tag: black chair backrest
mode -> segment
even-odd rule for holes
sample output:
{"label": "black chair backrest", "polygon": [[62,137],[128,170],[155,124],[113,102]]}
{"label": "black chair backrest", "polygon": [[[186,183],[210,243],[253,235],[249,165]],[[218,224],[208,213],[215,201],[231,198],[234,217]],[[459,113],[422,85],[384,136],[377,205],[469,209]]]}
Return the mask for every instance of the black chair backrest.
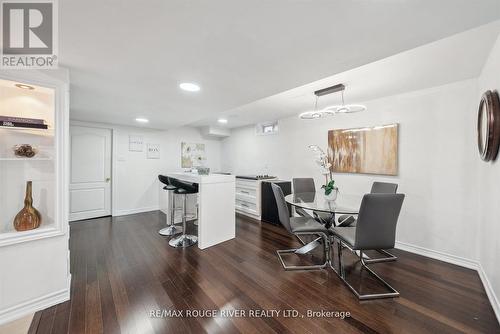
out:
{"label": "black chair backrest", "polygon": [[169,181],[169,177],[162,175],[158,175],[158,177],[159,181],[163,183],[164,184],[168,185],[170,184]]}
{"label": "black chair backrest", "polygon": [[398,184],[381,182],[373,182],[371,190],[371,193],[380,193],[393,194],[397,192]]}
{"label": "black chair backrest", "polygon": [[360,250],[384,249],[393,248],[395,244],[396,232],[396,226],[405,195],[403,194],[367,194],[363,197],[357,221],[355,243],[353,248]]}
{"label": "black chair backrest", "polygon": [[169,178],[169,183],[170,181],[172,185],[178,188],[186,190],[189,193],[197,193],[198,191],[198,184],[196,183],[192,183],[179,180],[175,178]]}
{"label": "black chair backrest", "polygon": [[293,188],[293,192],[295,193],[299,193],[316,192],[315,188],[314,179],[312,178],[293,178],[292,180]]}
{"label": "black chair backrest", "polygon": [[276,201],[278,212],[279,219],[281,223],[289,233],[292,233],[290,222],[290,215],[285,199],[285,197],[282,190],[278,185],[271,183],[271,185]]}

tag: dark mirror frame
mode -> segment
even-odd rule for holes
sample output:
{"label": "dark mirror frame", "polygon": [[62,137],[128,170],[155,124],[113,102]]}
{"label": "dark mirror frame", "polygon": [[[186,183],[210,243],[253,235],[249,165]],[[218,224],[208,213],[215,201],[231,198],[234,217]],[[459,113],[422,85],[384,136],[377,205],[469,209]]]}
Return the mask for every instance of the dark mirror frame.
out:
{"label": "dark mirror frame", "polygon": [[[479,104],[477,124],[477,131],[478,149],[482,160],[486,161],[495,160],[499,151],[500,139],[500,99],[497,91],[492,91],[488,90],[483,95]],[[486,134],[487,138],[482,138],[482,130],[483,118],[486,118],[486,123],[487,129]]]}

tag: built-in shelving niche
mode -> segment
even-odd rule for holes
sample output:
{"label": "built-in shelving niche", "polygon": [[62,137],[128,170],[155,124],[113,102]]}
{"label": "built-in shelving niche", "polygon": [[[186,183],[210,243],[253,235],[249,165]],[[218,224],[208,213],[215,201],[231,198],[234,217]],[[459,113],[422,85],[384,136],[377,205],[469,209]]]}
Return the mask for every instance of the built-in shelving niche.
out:
{"label": "built-in shelving niche", "polygon": [[[0,116],[42,119],[49,129],[15,128],[0,126],[0,246],[37,239],[60,232],[56,219],[56,200],[57,187],[56,164],[55,97],[55,89],[31,85],[35,89],[23,89],[15,86],[16,82],[0,79]],[[42,224],[38,229],[22,232],[16,231],[13,226],[14,217],[22,209],[24,202],[26,182],[31,180],[33,184],[33,205],[42,214]],[[36,148],[38,152],[33,158],[17,157],[14,153],[13,147],[18,144],[29,144]]]}

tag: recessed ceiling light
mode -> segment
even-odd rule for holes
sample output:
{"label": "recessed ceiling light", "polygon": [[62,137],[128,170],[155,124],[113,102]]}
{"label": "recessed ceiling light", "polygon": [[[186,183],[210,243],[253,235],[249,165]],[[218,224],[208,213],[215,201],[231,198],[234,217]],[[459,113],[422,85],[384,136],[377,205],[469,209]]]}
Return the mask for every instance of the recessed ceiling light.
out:
{"label": "recessed ceiling light", "polygon": [[28,85],[22,84],[15,84],[16,87],[23,89],[30,90],[34,90],[34,87]]}
{"label": "recessed ceiling light", "polygon": [[218,122],[222,124],[227,124],[228,122],[228,120],[226,119],[221,118],[217,120],[219,121]]}
{"label": "recessed ceiling light", "polygon": [[179,86],[181,89],[187,91],[192,92],[196,92],[200,90],[200,86],[194,83],[181,83]]}
{"label": "recessed ceiling light", "polygon": [[148,123],[149,121],[148,119],[144,118],[136,118],[135,120],[140,123]]}

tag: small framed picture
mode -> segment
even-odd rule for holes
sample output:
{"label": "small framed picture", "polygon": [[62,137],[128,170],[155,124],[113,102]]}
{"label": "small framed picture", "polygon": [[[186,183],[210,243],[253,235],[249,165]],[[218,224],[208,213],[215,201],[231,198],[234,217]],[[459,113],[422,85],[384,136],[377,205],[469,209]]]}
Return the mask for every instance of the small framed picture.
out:
{"label": "small framed picture", "polygon": [[142,152],[143,150],[143,137],[141,136],[133,135],[129,135],[129,151],[138,152]]}
{"label": "small framed picture", "polygon": [[157,144],[147,144],[147,158],[150,159],[160,159],[160,146]]}

